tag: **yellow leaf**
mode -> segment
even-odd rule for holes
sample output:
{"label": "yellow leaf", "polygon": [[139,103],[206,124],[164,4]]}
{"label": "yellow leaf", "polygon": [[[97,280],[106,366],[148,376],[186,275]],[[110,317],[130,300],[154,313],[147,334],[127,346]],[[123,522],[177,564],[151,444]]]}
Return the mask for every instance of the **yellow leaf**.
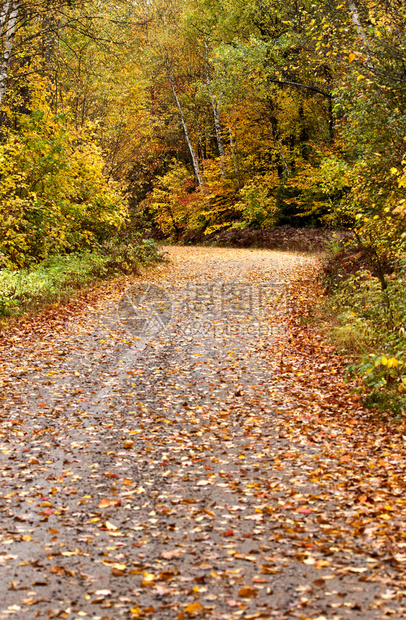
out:
{"label": "yellow leaf", "polygon": [[106,521],[105,526],[108,530],[114,530],[112,531],[118,530],[118,527],[108,521]]}
{"label": "yellow leaf", "polygon": [[118,571],[122,571],[126,570],[126,564],[120,563],[115,563],[111,565],[113,569],[114,568],[118,570]]}
{"label": "yellow leaf", "polygon": [[363,75],[359,74],[361,75],[358,75],[357,80],[357,82],[359,82],[363,79],[365,79]]}
{"label": "yellow leaf", "polygon": [[355,60],[356,56],[354,53],[350,53],[348,57],[348,59],[349,63],[353,62]]}
{"label": "yellow leaf", "polygon": [[329,561],[325,560],[318,560],[316,563],[316,568],[320,569],[321,568],[326,567],[331,565],[331,563]]}

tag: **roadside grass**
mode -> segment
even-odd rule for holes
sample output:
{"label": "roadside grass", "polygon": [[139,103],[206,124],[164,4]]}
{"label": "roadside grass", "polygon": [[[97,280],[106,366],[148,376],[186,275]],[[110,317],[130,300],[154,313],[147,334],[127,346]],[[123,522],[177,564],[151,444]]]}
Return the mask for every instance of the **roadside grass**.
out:
{"label": "roadside grass", "polygon": [[385,415],[390,414],[398,423],[405,423],[406,416],[406,260],[401,259],[394,266],[392,273],[386,275],[387,289],[383,291],[378,278],[365,266],[345,274],[338,272],[332,276],[330,270],[325,271],[322,278],[327,294],[314,311],[313,321],[318,323],[319,328],[336,349],[348,362],[347,370],[350,376],[357,379],[357,390],[366,406],[375,408]]}
{"label": "roadside grass", "polygon": [[0,328],[23,314],[36,312],[53,303],[66,301],[77,291],[86,288],[99,281],[125,274],[137,273],[143,268],[162,260],[162,256],[155,242],[149,239],[143,240],[133,238],[122,241],[112,240],[99,246],[96,250],[72,253],[67,255],[51,257],[41,263],[33,265],[26,269],[16,270],[4,269],[0,271]]}
{"label": "roadside grass", "polygon": [[334,345],[338,353],[351,360],[360,358],[364,355],[370,354],[374,352],[374,347],[371,330],[369,323],[351,312],[340,312],[341,309],[334,303],[335,299],[330,296],[322,299],[314,312],[313,323],[316,319],[323,332]]}

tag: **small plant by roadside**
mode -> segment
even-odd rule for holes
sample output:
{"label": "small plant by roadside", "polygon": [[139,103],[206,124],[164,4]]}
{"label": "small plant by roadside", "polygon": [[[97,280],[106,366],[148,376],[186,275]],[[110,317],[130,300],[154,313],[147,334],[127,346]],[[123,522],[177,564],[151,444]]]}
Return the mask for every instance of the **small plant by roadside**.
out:
{"label": "small plant by roadside", "polygon": [[6,318],[19,316],[23,313],[35,311],[42,307],[54,302],[67,300],[76,290],[86,287],[99,280],[124,274],[137,273],[140,268],[154,263],[161,259],[156,243],[150,239],[141,240],[137,235],[121,239],[115,238],[100,245],[97,250],[71,253],[63,256],[54,256],[42,262],[21,270],[4,269],[0,270],[0,317]]}

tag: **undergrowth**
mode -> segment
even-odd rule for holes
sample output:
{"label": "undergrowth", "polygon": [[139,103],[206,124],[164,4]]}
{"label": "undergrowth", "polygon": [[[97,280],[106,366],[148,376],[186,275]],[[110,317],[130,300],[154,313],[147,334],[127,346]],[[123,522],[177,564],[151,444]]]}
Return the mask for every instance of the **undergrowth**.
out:
{"label": "undergrowth", "polygon": [[84,288],[100,280],[125,274],[137,273],[141,267],[151,264],[160,260],[161,256],[154,241],[150,239],[142,240],[138,237],[133,237],[119,240],[115,238],[102,244],[94,251],[75,252],[64,256],[54,256],[42,262],[24,269],[16,270],[4,269],[0,270],[0,317],[4,320],[17,317],[23,313],[36,311],[43,307],[55,302],[67,300],[76,290]]}
{"label": "undergrowth", "polygon": [[344,276],[338,271],[333,278],[330,271],[324,281],[329,293],[321,308],[319,317],[324,323],[327,332],[337,349],[350,361],[348,368],[350,375],[358,378],[358,391],[362,396],[364,404],[369,407],[375,407],[384,412],[390,412],[400,421],[406,413],[406,258],[399,258],[392,266],[391,273],[386,274],[386,289],[382,288],[379,278],[365,266]]}

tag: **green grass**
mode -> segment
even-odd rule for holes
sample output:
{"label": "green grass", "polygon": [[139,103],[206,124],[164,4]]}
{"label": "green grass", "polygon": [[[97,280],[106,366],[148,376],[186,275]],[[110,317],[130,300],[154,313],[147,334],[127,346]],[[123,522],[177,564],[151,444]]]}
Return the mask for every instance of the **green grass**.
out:
{"label": "green grass", "polygon": [[45,306],[55,302],[67,300],[73,293],[79,289],[85,288],[100,280],[122,274],[137,273],[141,267],[157,262],[161,257],[154,242],[150,240],[127,239],[123,242],[111,241],[100,246],[97,250],[52,257],[27,269],[15,270],[4,269],[0,271],[0,317],[7,318],[17,317],[28,312],[34,312]]}

